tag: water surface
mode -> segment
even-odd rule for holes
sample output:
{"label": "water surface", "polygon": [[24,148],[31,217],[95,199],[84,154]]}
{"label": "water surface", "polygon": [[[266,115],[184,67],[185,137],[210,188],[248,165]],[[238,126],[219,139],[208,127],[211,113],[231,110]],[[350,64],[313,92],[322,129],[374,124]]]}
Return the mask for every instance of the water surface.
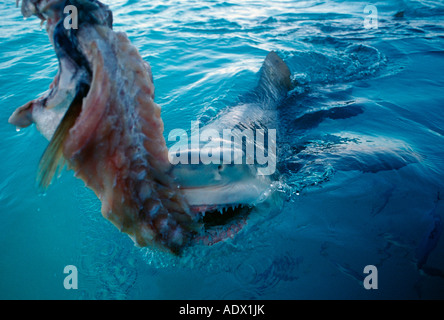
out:
{"label": "water surface", "polygon": [[[44,193],[36,187],[35,178],[38,163],[47,143],[34,126],[18,131],[6,122],[15,108],[38,96],[47,89],[57,71],[57,61],[46,34],[35,17],[24,21],[13,1],[1,0],[0,28],[0,160],[0,299],[298,299],[411,299],[444,297],[444,242],[442,235],[444,212],[444,185],[444,114],[443,110],[444,64],[444,4],[440,1],[396,1],[374,2],[378,11],[378,29],[364,29],[366,1],[190,1],[107,1],[114,13],[115,29],[126,33],[152,67],[156,89],[156,101],[162,108],[166,135],[174,128],[190,129],[190,121],[208,122],[226,107],[237,103],[240,97],[255,87],[262,62],[268,51],[275,50],[289,65],[296,88],[278,111],[279,173],[274,201],[257,208],[248,226],[235,239],[210,247],[192,248],[180,260],[148,249],[136,248],[128,237],[122,234],[100,215],[100,201],[68,170]],[[79,290],[65,290],[63,268],[70,263],[78,267]],[[365,290],[362,283],[366,264],[378,267],[378,290]]]}

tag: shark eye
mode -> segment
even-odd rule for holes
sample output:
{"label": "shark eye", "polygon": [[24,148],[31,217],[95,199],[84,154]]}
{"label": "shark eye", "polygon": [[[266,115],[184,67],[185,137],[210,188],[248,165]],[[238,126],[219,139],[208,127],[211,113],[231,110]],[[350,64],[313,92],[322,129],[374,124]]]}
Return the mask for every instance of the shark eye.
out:
{"label": "shark eye", "polygon": [[221,163],[218,167],[219,172],[223,170],[224,168],[224,167]]}

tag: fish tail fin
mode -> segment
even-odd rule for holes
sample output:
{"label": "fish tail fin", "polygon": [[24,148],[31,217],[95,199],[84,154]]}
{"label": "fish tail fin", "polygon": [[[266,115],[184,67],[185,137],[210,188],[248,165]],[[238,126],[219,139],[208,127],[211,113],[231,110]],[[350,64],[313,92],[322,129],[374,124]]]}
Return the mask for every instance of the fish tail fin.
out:
{"label": "fish tail fin", "polygon": [[78,89],[75,97],[58,126],[49,144],[42,156],[39,165],[37,179],[39,186],[45,189],[49,186],[55,174],[58,174],[63,168],[65,161],[63,155],[63,146],[71,128],[72,128],[82,109],[82,102],[88,91],[90,88],[84,85]]}

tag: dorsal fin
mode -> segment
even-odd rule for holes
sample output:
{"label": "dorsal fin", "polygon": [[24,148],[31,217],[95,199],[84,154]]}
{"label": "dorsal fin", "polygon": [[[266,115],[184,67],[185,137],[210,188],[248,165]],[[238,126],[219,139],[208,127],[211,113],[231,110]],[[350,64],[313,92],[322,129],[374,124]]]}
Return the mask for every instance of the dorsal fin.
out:
{"label": "dorsal fin", "polygon": [[265,60],[261,69],[261,74],[260,79],[257,90],[257,94],[261,97],[277,102],[286,96],[287,92],[292,89],[292,85],[290,77],[291,73],[288,67],[284,61],[272,50],[267,56]]}

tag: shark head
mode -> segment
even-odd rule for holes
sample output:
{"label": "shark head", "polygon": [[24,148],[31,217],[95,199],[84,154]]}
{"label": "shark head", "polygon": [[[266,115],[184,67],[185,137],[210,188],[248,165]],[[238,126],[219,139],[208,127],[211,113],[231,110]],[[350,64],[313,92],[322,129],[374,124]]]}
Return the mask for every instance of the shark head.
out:
{"label": "shark head", "polygon": [[[203,163],[202,160],[194,164],[183,164],[179,163],[173,166],[173,173],[180,189],[186,200],[195,219],[203,225],[203,231],[198,239],[202,242],[209,243],[209,238],[214,243],[233,236],[237,232],[241,230],[245,223],[251,209],[267,199],[270,193],[272,181],[268,175],[261,175],[258,171],[258,167],[254,164],[242,163],[241,159],[245,159],[245,153],[242,149],[234,147],[224,147],[224,141],[220,141],[221,148],[212,148],[212,152],[221,155],[218,160],[213,163]],[[196,149],[190,148],[184,152],[189,159],[199,159],[202,149]],[[224,163],[222,156],[231,152],[234,156],[231,162]],[[175,157],[174,152],[170,151],[170,159]]]}
{"label": "shark head", "polygon": [[[261,177],[254,174],[254,168],[250,168],[249,165],[192,165],[187,168],[178,168],[177,174],[181,189],[190,206],[191,212],[202,225],[203,230],[196,239],[202,243],[206,244],[219,242],[233,236],[243,228],[246,224],[253,208],[267,199],[271,191],[271,180],[267,177]],[[195,175],[194,171],[198,171],[200,177],[202,174],[202,180],[196,179],[188,180],[186,176]]]}
{"label": "shark head", "polygon": [[264,200],[264,195],[270,186],[270,179],[266,176],[258,176],[257,169],[254,165],[242,164],[199,164],[197,165],[179,165],[174,167],[174,172],[178,183],[192,208],[216,207],[219,209],[228,208],[232,206],[254,206],[260,203]]}

